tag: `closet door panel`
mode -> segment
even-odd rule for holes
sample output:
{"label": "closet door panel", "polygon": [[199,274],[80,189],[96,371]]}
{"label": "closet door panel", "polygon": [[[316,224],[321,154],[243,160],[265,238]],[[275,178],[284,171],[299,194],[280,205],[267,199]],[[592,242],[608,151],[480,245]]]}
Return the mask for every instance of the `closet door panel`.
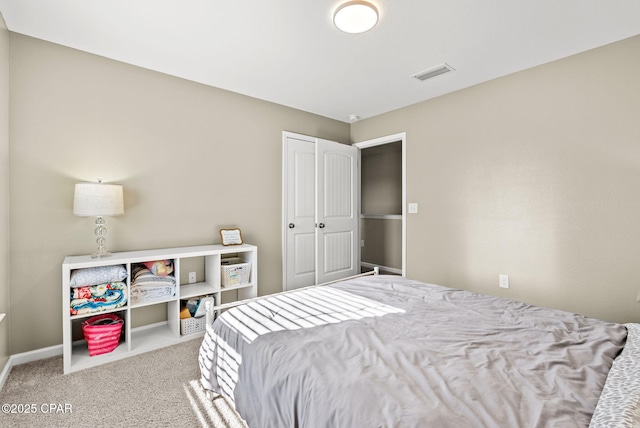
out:
{"label": "closet door panel", "polygon": [[315,278],[315,231],[310,233],[298,233],[294,235],[294,278],[299,278],[303,276],[311,276]]}
{"label": "closet door panel", "polygon": [[322,269],[323,276],[334,275],[353,270],[353,261],[354,233],[351,231],[344,231],[346,232],[328,233],[323,234],[324,242],[324,253]]}
{"label": "closet door panel", "polygon": [[315,284],[316,276],[316,266],[315,219],[316,215],[315,188],[315,143],[290,137],[286,139],[285,154],[286,158],[285,183],[285,189],[286,195],[284,209],[286,213],[284,226],[285,234],[285,270],[284,275],[285,289],[293,289]]}
{"label": "closet door panel", "polygon": [[340,219],[351,219],[354,215],[352,202],[354,197],[354,190],[351,178],[354,173],[353,159],[347,155],[339,153],[324,153],[322,166],[324,167],[323,182],[323,189],[321,194],[323,198],[323,216],[325,220]]}
{"label": "closet door panel", "polygon": [[294,201],[292,217],[293,221],[307,221],[311,222],[315,220],[315,154],[312,152],[304,152],[296,151],[294,154],[294,178],[293,185]]}
{"label": "closet door panel", "polygon": [[320,139],[316,142],[316,185],[317,217],[316,221],[317,229],[317,284],[357,274],[358,270],[357,260],[358,256],[357,179],[357,170],[358,148]]}

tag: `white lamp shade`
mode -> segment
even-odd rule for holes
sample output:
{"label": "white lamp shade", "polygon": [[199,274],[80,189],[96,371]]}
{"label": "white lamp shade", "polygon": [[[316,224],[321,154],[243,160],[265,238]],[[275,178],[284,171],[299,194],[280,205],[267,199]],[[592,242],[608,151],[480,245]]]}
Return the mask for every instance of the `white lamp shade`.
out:
{"label": "white lamp shade", "polygon": [[78,183],[75,185],[73,214],[77,216],[112,216],[124,214],[123,191],[122,185],[96,183]]}

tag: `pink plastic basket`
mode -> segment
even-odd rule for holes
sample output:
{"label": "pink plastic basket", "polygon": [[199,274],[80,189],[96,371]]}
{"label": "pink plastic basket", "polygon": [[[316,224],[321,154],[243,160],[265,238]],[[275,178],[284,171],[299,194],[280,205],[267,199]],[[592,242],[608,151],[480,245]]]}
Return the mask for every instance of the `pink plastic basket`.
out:
{"label": "pink plastic basket", "polygon": [[124,322],[123,319],[113,314],[104,314],[89,318],[82,323],[82,327],[85,339],[87,343],[90,357],[111,352],[116,349],[119,343],[122,327]]}

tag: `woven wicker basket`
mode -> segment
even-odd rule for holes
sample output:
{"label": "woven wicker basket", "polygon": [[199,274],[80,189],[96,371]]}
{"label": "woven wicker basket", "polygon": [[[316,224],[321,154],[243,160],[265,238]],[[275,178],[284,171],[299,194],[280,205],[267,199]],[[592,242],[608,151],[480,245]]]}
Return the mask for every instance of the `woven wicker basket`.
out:
{"label": "woven wicker basket", "polygon": [[114,314],[104,314],[89,318],[82,323],[83,333],[88,346],[89,356],[95,356],[111,352],[117,348],[119,342],[123,324],[123,319]]}
{"label": "woven wicker basket", "polygon": [[206,326],[206,315],[198,318],[193,317],[180,320],[181,328],[181,334],[184,335],[191,334],[199,332],[204,331]]}
{"label": "woven wicker basket", "polygon": [[221,283],[222,287],[233,285],[242,284],[248,284],[250,279],[251,267],[251,263],[238,263],[240,264],[225,265],[221,265]]}

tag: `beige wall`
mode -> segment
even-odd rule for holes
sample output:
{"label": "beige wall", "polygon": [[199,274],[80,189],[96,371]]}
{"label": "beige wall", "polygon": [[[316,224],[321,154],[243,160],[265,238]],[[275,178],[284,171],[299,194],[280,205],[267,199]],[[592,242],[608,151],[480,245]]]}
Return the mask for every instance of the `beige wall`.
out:
{"label": "beige wall", "polygon": [[92,219],[72,216],[73,183],[101,178],[106,182],[122,183],[125,190],[125,215],[107,219],[107,247],[114,251],[219,243],[218,229],[227,226],[241,227],[245,241],[259,246],[259,294],[281,291],[281,184],[282,130],[286,130],[349,143],[349,124],[164,75],[12,33],[11,38],[11,224],[11,353],[17,353],[61,343],[61,263],[66,255],[91,253],[95,248]]}
{"label": "beige wall", "polygon": [[402,142],[396,142],[376,146],[361,150],[361,213],[371,215],[402,215]]}
{"label": "beige wall", "polygon": [[361,220],[360,225],[360,238],[364,241],[364,245],[361,249],[361,261],[379,266],[397,269],[400,273],[402,270],[402,221],[397,219],[382,219],[366,218]]}
{"label": "beige wall", "polygon": [[[411,277],[439,284],[518,299],[615,321],[640,322],[640,304],[635,301],[640,288],[640,83],[640,35],[636,37],[353,124],[352,142],[407,131],[407,201],[420,203],[420,213],[408,215],[408,273]],[[512,288],[506,290],[498,288],[498,274],[509,274]],[[424,84],[438,84],[436,79]]]}
{"label": "beige wall", "polygon": [[[9,132],[8,128],[9,118],[9,32],[0,13],[0,313],[6,313],[9,308],[9,154]],[[0,324],[0,373],[8,360],[9,353],[9,326],[10,322],[7,316]]]}

